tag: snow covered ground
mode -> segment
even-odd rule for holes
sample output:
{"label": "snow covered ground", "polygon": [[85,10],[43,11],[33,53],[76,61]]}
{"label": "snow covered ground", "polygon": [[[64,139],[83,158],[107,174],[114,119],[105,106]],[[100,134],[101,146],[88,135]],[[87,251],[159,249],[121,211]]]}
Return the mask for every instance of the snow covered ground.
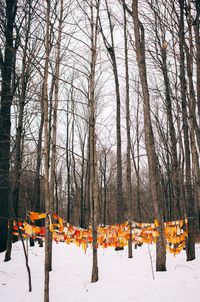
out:
{"label": "snow covered ground", "polygon": [[[99,282],[92,284],[90,283],[91,273],[92,253],[91,249],[88,249],[86,255],[81,248],[63,243],[53,244],[53,270],[50,274],[50,302],[129,302],[172,302],[170,301],[183,302],[190,301],[195,302],[199,301],[200,267],[200,245],[196,245],[196,252],[197,260],[190,262],[186,262],[185,251],[175,257],[167,253],[167,272],[154,272],[156,278],[153,281],[150,259],[147,244],[133,251],[133,259],[127,259],[127,249],[117,252],[110,248],[106,249],[99,249],[98,253],[99,257]],[[29,260],[32,276],[32,281],[33,291],[29,294],[28,285],[27,272],[25,266],[22,244],[20,242],[13,244],[12,260],[7,263],[3,262],[4,255],[0,253],[0,301],[11,302],[43,302],[44,264],[44,249],[37,246],[29,249]],[[151,253],[153,258],[154,271],[155,271],[155,246],[150,246]]]}

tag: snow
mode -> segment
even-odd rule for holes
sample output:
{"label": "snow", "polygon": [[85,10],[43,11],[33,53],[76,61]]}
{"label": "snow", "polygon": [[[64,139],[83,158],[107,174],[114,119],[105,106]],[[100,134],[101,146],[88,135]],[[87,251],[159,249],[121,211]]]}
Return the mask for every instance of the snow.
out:
{"label": "snow", "polygon": [[[197,259],[191,262],[186,262],[186,256],[184,251],[175,257],[171,254],[167,254],[167,272],[155,272],[155,246],[149,246],[153,260],[153,264],[155,279],[153,279],[150,258],[148,250],[148,245],[144,244],[143,246],[133,250],[133,259],[128,259],[127,254],[127,250],[115,252],[112,248],[98,250],[99,272],[99,282],[90,284],[92,259],[92,250],[89,248],[86,253],[80,248],[72,244],[67,246],[65,243],[53,243],[53,270],[50,274],[50,302],[100,302],[104,301],[125,302],[159,302],[167,302],[171,301],[182,302],[190,301],[195,302],[199,301],[200,267],[200,245],[196,245],[196,255]],[[31,270],[33,291],[29,293],[26,267],[21,242],[13,244],[12,261],[4,263],[4,254],[0,254],[0,300],[8,302],[43,302],[44,269],[44,249],[37,246],[33,247],[29,247],[29,262]]]}

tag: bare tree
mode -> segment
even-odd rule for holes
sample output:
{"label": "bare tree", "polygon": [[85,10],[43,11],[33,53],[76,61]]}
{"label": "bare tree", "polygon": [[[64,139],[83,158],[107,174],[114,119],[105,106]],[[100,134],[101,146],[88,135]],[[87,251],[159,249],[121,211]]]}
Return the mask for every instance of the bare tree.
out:
{"label": "bare tree", "polygon": [[92,243],[93,247],[93,258],[92,275],[91,282],[96,282],[98,279],[98,274],[97,251],[97,228],[99,219],[98,214],[98,190],[97,167],[96,142],[96,108],[95,87],[95,83],[97,52],[97,46],[98,26],[99,16],[100,0],[97,1],[96,6],[96,18],[94,14],[94,8],[95,6],[92,0],[90,2],[90,11],[91,15],[90,19],[91,27],[91,69],[89,79],[89,140],[89,148],[90,160],[89,164],[90,168],[90,181],[89,186],[90,194],[91,216],[91,222],[93,239]]}
{"label": "bare tree", "polygon": [[46,24],[45,37],[45,63],[44,72],[43,89],[43,93],[44,125],[44,161],[45,161],[44,165],[45,195],[45,210],[47,214],[45,221],[45,227],[46,231],[45,236],[45,266],[44,295],[44,301],[49,302],[49,278],[50,256],[49,258],[50,252],[50,246],[49,241],[50,237],[49,224],[49,215],[51,210],[50,205],[50,199],[49,176],[49,126],[48,103],[48,70],[50,50],[49,42],[50,20],[50,1],[46,0],[46,11],[45,15],[46,19],[45,20]]}
{"label": "bare tree", "polygon": [[128,54],[128,50],[127,29],[127,23],[126,10],[125,3],[123,3],[124,24],[124,40],[125,60],[125,67],[126,87],[126,130],[127,140],[126,161],[126,176],[127,196],[127,201],[126,205],[128,210],[128,220],[130,220],[130,237],[128,243],[128,257],[132,259],[132,239],[131,224],[132,226],[131,220],[133,217],[133,207],[132,196],[131,175],[131,146],[130,125],[130,103],[129,82],[129,75]]}
{"label": "bare tree", "polygon": [[147,153],[149,168],[149,174],[151,187],[152,199],[153,201],[155,218],[159,219],[159,227],[160,235],[157,241],[156,258],[156,271],[166,271],[166,252],[164,234],[164,226],[163,213],[162,202],[160,192],[160,178],[158,166],[158,161],[155,149],[154,137],[153,132],[151,119],[150,112],[150,100],[148,84],[147,77],[146,65],[145,54],[145,33],[143,25],[139,19],[138,12],[138,0],[132,0],[132,14],[134,26],[136,53],[137,60],[142,89],[143,97],[144,123],[145,141]]}
{"label": "bare tree", "polygon": [[194,202],[192,189],[191,176],[191,167],[190,152],[189,133],[189,129],[187,115],[187,103],[186,94],[187,96],[186,90],[187,84],[186,86],[185,67],[184,38],[184,0],[179,0],[180,13],[179,24],[179,40],[180,62],[180,82],[181,88],[182,110],[183,133],[184,137],[185,159],[185,194],[187,206],[187,214],[189,218],[189,232],[187,250],[187,260],[191,260],[195,259],[195,252],[194,231]]}
{"label": "bare tree", "polygon": [[111,61],[113,72],[115,84],[116,102],[116,125],[117,147],[117,188],[116,192],[117,212],[117,221],[118,223],[122,223],[124,219],[124,201],[122,187],[122,162],[121,139],[121,104],[119,84],[119,80],[117,62],[116,57],[114,37],[114,27],[113,25],[111,11],[109,7],[108,2],[109,1],[105,0],[106,10],[109,23],[109,27],[111,39],[111,40],[110,44],[109,42],[105,35],[103,31],[103,27],[100,21],[100,28],[105,46],[108,52]]}

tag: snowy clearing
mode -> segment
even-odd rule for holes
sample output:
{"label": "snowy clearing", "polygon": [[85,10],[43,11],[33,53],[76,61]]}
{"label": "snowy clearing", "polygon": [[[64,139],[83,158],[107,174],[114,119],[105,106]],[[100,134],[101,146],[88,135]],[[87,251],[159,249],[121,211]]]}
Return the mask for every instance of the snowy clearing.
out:
{"label": "snowy clearing", "polygon": [[[186,256],[184,251],[175,257],[171,254],[167,254],[167,272],[155,272],[155,246],[150,246],[153,262],[155,278],[153,281],[150,259],[148,249],[148,245],[144,244],[143,246],[133,250],[133,259],[127,259],[127,249],[117,252],[110,248],[98,250],[99,260],[99,281],[94,284],[90,284],[92,257],[92,250],[88,248],[86,255],[81,248],[63,243],[57,244],[53,243],[53,270],[50,274],[50,302],[100,302],[105,301],[126,302],[130,301],[139,302],[150,302],[152,301],[167,302],[171,301],[182,302],[190,301],[195,302],[199,301],[200,267],[200,245],[196,245],[196,252],[197,260],[190,262],[186,262]],[[3,262],[4,258],[4,253],[0,254],[0,293],[1,301],[12,302],[43,302],[44,265],[44,248],[35,247],[29,248],[29,262],[31,270],[33,291],[29,294],[27,274],[21,241],[13,245],[12,260],[8,263]]]}

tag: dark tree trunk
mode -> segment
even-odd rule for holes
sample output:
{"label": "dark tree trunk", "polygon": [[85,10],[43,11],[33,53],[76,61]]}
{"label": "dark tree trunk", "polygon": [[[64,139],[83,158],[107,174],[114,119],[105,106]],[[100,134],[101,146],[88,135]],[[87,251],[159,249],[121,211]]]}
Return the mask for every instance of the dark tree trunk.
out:
{"label": "dark tree trunk", "polygon": [[[22,133],[23,131],[23,125],[24,111],[26,94],[28,78],[28,65],[27,58],[28,36],[30,31],[31,11],[30,3],[29,2],[26,14],[27,20],[26,26],[27,26],[25,38],[25,42],[23,54],[22,65],[22,70],[20,86],[19,101],[19,108],[18,123],[16,131],[15,154],[14,166],[14,170],[12,174],[13,183],[12,198],[11,202],[14,209],[15,217],[18,218],[19,214],[19,197],[22,169],[23,137]],[[5,257],[5,262],[12,258],[11,257],[12,239],[14,242],[18,240],[18,236],[12,236],[11,231],[12,233],[12,228],[11,224],[12,220],[9,220],[9,231],[8,246],[7,251]]]}
{"label": "dark tree trunk", "polygon": [[194,49],[193,40],[192,29],[191,6],[187,6],[188,12],[187,20],[188,24],[189,42],[189,47],[185,40],[185,47],[187,66],[187,71],[189,91],[188,97],[189,117],[190,139],[191,150],[192,158],[192,166],[191,166],[193,177],[193,195],[195,206],[194,204],[195,222],[195,231],[197,231],[198,221],[198,201],[200,190],[200,169],[199,164],[198,147],[200,151],[200,134],[198,125],[197,121],[196,106],[196,97],[194,85],[194,77],[193,73],[194,59]]}
{"label": "dark tree trunk", "polygon": [[6,0],[5,35],[5,48],[4,59],[2,64],[1,75],[2,79],[1,90],[0,120],[0,228],[1,232],[0,241],[0,252],[6,251],[7,245],[7,238],[9,210],[9,201],[10,187],[9,178],[10,156],[10,141],[11,119],[11,108],[13,96],[12,87],[12,79],[13,67],[15,52],[13,45],[13,39],[14,41],[13,32],[14,26],[17,7],[17,0]]}
{"label": "dark tree trunk", "polygon": [[199,0],[195,0],[196,12],[196,16],[194,24],[193,22],[195,34],[196,53],[196,66],[197,64],[196,73],[197,81],[196,85],[197,99],[197,103],[199,119],[199,126],[200,124],[200,2]]}
{"label": "dark tree trunk", "polygon": [[187,101],[186,97],[187,93],[187,87],[185,75],[185,61],[184,44],[185,40],[184,25],[184,0],[179,0],[180,11],[179,26],[179,40],[180,62],[180,80],[181,90],[182,108],[182,112],[183,134],[184,138],[185,160],[185,194],[187,209],[187,216],[192,218],[189,224],[188,245],[186,250],[187,252],[187,261],[195,259],[195,253],[194,230],[194,224],[193,226],[194,220],[194,201],[192,189],[191,176],[191,169],[190,150],[188,122],[187,111]]}
{"label": "dark tree trunk", "polygon": [[[43,93],[43,97],[44,121],[44,181],[45,205],[45,209],[46,213],[50,213],[50,208],[49,173],[49,123],[48,106],[49,102],[48,97],[48,70],[49,62],[50,48],[49,43],[50,35],[49,37],[50,27],[50,4],[51,6],[50,0],[46,0],[46,13],[45,18],[46,24],[45,47],[45,64],[44,71],[43,90],[42,95]],[[45,238],[45,254],[44,277],[44,302],[49,302],[49,279],[50,257],[50,247],[49,240],[50,236],[49,225],[49,215],[46,215],[45,224],[45,231],[46,229]]]}

